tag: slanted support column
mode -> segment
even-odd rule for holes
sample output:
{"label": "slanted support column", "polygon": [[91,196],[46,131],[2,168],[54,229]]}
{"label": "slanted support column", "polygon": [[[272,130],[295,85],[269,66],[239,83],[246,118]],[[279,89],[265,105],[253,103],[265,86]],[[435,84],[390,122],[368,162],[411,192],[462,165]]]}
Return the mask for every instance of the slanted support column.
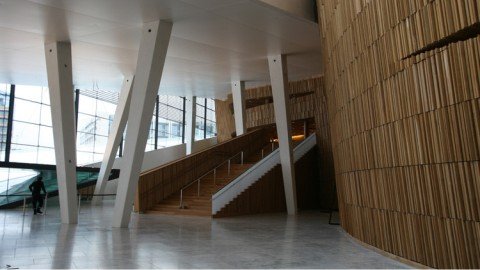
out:
{"label": "slanted support column", "polygon": [[270,75],[272,90],[275,118],[279,143],[280,158],[282,170],[286,201],[288,214],[292,215],[297,213],[296,187],[295,182],[295,177],[293,153],[290,110],[288,80],[287,64],[285,55],[275,55],[268,57]]}
{"label": "slanted support column", "polygon": [[196,97],[194,96],[190,96],[186,98],[186,113],[185,111],[186,117],[185,137],[186,145],[186,153],[187,155],[191,154],[193,150],[193,146],[195,138],[195,132],[196,110]]}
{"label": "slanted support column", "polygon": [[45,52],[51,110],[54,142],[58,188],[61,217],[61,222],[65,224],[76,224],[78,220],[77,206],[76,167],[76,143],[75,125],[74,102],[72,75],[71,44],[67,42],[57,42],[45,44]]}
{"label": "slanted support column", "polygon": [[[133,81],[133,76],[127,76],[124,80],[120,94],[119,101],[117,105],[113,122],[111,131],[110,132],[106,148],[100,170],[94,193],[96,195],[104,194],[106,185],[115,160],[117,150],[118,150],[126,125],[128,118]],[[95,195],[92,200],[92,205],[98,204],[103,198]]]}
{"label": "slanted support column", "polygon": [[237,136],[244,134],[246,131],[246,116],[245,109],[246,109],[244,93],[245,89],[245,81],[236,81],[232,83],[232,92],[234,108],[234,113],[236,132]]}
{"label": "slanted support column", "polygon": [[120,174],[113,216],[112,227],[128,227],[129,223],[135,194],[143,160],[151,121],[165,61],[172,28],[171,23],[157,21],[150,23],[144,24],[137,63],[135,80],[133,87],[129,113],[128,118],[128,123],[122,167]]}

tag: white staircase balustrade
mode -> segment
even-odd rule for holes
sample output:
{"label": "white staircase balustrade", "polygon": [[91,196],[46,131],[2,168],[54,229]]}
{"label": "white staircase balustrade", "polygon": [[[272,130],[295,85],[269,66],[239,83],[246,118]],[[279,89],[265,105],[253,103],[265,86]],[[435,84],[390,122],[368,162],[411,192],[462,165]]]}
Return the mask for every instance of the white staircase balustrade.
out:
{"label": "white staircase balustrade", "polygon": [[[236,198],[239,195],[250,186],[256,182],[264,175],[280,163],[279,149],[278,148],[264,158],[227,185],[217,192],[212,197],[212,215],[214,215]],[[316,135],[312,134],[297,146],[294,150],[294,161],[297,161],[316,145]]]}

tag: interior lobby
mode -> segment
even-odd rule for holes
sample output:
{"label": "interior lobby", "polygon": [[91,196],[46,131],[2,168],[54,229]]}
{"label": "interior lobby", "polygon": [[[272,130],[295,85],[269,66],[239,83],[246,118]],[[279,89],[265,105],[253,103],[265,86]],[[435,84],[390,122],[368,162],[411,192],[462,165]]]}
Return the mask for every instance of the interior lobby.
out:
{"label": "interior lobby", "polygon": [[0,0],[0,269],[194,269],[427,268],[480,268],[480,0],[407,0]]}

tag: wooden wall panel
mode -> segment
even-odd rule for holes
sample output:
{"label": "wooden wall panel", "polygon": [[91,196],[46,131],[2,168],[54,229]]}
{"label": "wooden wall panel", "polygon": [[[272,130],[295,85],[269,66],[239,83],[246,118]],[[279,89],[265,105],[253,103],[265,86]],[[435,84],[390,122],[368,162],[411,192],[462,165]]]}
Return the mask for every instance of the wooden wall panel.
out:
{"label": "wooden wall panel", "polygon": [[183,187],[211,170],[216,166],[241,151],[244,151],[244,157],[247,159],[250,155],[258,153],[269,141],[267,131],[263,129],[259,129],[222,143],[216,145],[203,151],[193,154],[145,172],[140,175],[135,202],[135,211],[143,212],[150,209],[169,196],[179,191]]}
{"label": "wooden wall panel", "polygon": [[[314,118],[317,136],[318,154],[317,165],[315,166],[318,170],[320,182],[320,192],[319,196],[322,209],[336,208],[336,197],[334,193],[335,174],[328,116],[327,98],[324,83],[323,77],[316,77],[289,83],[292,121],[303,119]],[[234,119],[231,113],[232,100],[230,95],[226,101],[217,101],[216,105],[218,136],[221,141],[231,138],[231,134],[235,131]],[[249,128],[267,125],[275,123],[273,103],[268,103],[263,105],[253,107],[246,110],[247,116],[247,127]],[[245,90],[245,99],[252,100],[272,97],[271,86],[267,85],[262,87],[253,88]],[[332,207],[332,200],[334,204]]]}
{"label": "wooden wall panel", "polygon": [[[260,179],[243,192],[225,207],[220,210],[214,217],[215,218],[266,213],[286,212],[286,206],[281,166],[277,165]],[[321,181],[316,170],[310,168],[317,166],[318,150],[314,148],[295,163],[296,175],[297,203],[298,209],[302,210],[317,209],[321,208],[321,192],[320,187]]]}
{"label": "wooden wall panel", "polygon": [[480,20],[480,2],[476,0],[452,1],[428,0],[369,1],[361,0],[317,0],[321,30],[325,72],[324,78],[335,170],[342,227],[353,236],[371,245],[418,263],[439,268],[480,268],[480,167],[480,38],[477,33]]}

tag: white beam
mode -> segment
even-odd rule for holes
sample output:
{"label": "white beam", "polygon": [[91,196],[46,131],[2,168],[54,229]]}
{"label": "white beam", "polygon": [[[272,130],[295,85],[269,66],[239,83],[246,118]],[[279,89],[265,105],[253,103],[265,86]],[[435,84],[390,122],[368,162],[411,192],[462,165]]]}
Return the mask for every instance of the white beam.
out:
{"label": "white beam", "polygon": [[74,102],[72,74],[71,45],[67,42],[56,42],[54,43],[45,44],[45,52],[51,110],[56,164],[57,177],[61,218],[62,223],[67,224],[76,224],[78,220],[77,206],[76,201],[77,189],[76,184],[76,142],[75,125]]}
{"label": "white beam", "polygon": [[296,187],[295,182],[295,175],[293,155],[290,109],[287,64],[285,55],[276,55],[274,56],[269,56],[268,59],[273,98],[274,102],[274,108],[277,132],[279,143],[279,148],[282,170],[285,193],[288,214],[292,215],[297,213]]}
{"label": "white beam", "polygon": [[232,92],[234,108],[234,113],[236,132],[237,136],[244,134],[246,131],[246,117],[245,108],[246,110],[244,93],[245,91],[245,81],[236,81],[232,83]]}
{"label": "white beam", "polygon": [[195,138],[195,133],[196,111],[196,97],[194,96],[190,96],[186,98],[186,113],[185,111],[186,117],[185,137],[186,145],[186,153],[187,155],[191,154],[193,150],[193,146]]}
{"label": "white beam", "polygon": [[[97,195],[104,194],[107,181],[114,163],[117,151],[119,147],[126,125],[128,118],[133,81],[133,76],[127,76],[124,80],[120,94],[119,101],[117,105],[111,131],[108,140],[95,189],[94,194]],[[102,201],[103,197],[98,196],[94,196],[92,200],[92,205],[95,205]]]}
{"label": "white beam", "polygon": [[113,216],[113,227],[128,227],[134,198],[137,186],[145,151],[145,147],[147,140],[153,112],[165,61],[172,28],[171,23],[157,21],[150,23],[144,24],[137,63],[135,80],[133,87],[129,114],[127,131],[125,143],[125,151],[119,181]]}

